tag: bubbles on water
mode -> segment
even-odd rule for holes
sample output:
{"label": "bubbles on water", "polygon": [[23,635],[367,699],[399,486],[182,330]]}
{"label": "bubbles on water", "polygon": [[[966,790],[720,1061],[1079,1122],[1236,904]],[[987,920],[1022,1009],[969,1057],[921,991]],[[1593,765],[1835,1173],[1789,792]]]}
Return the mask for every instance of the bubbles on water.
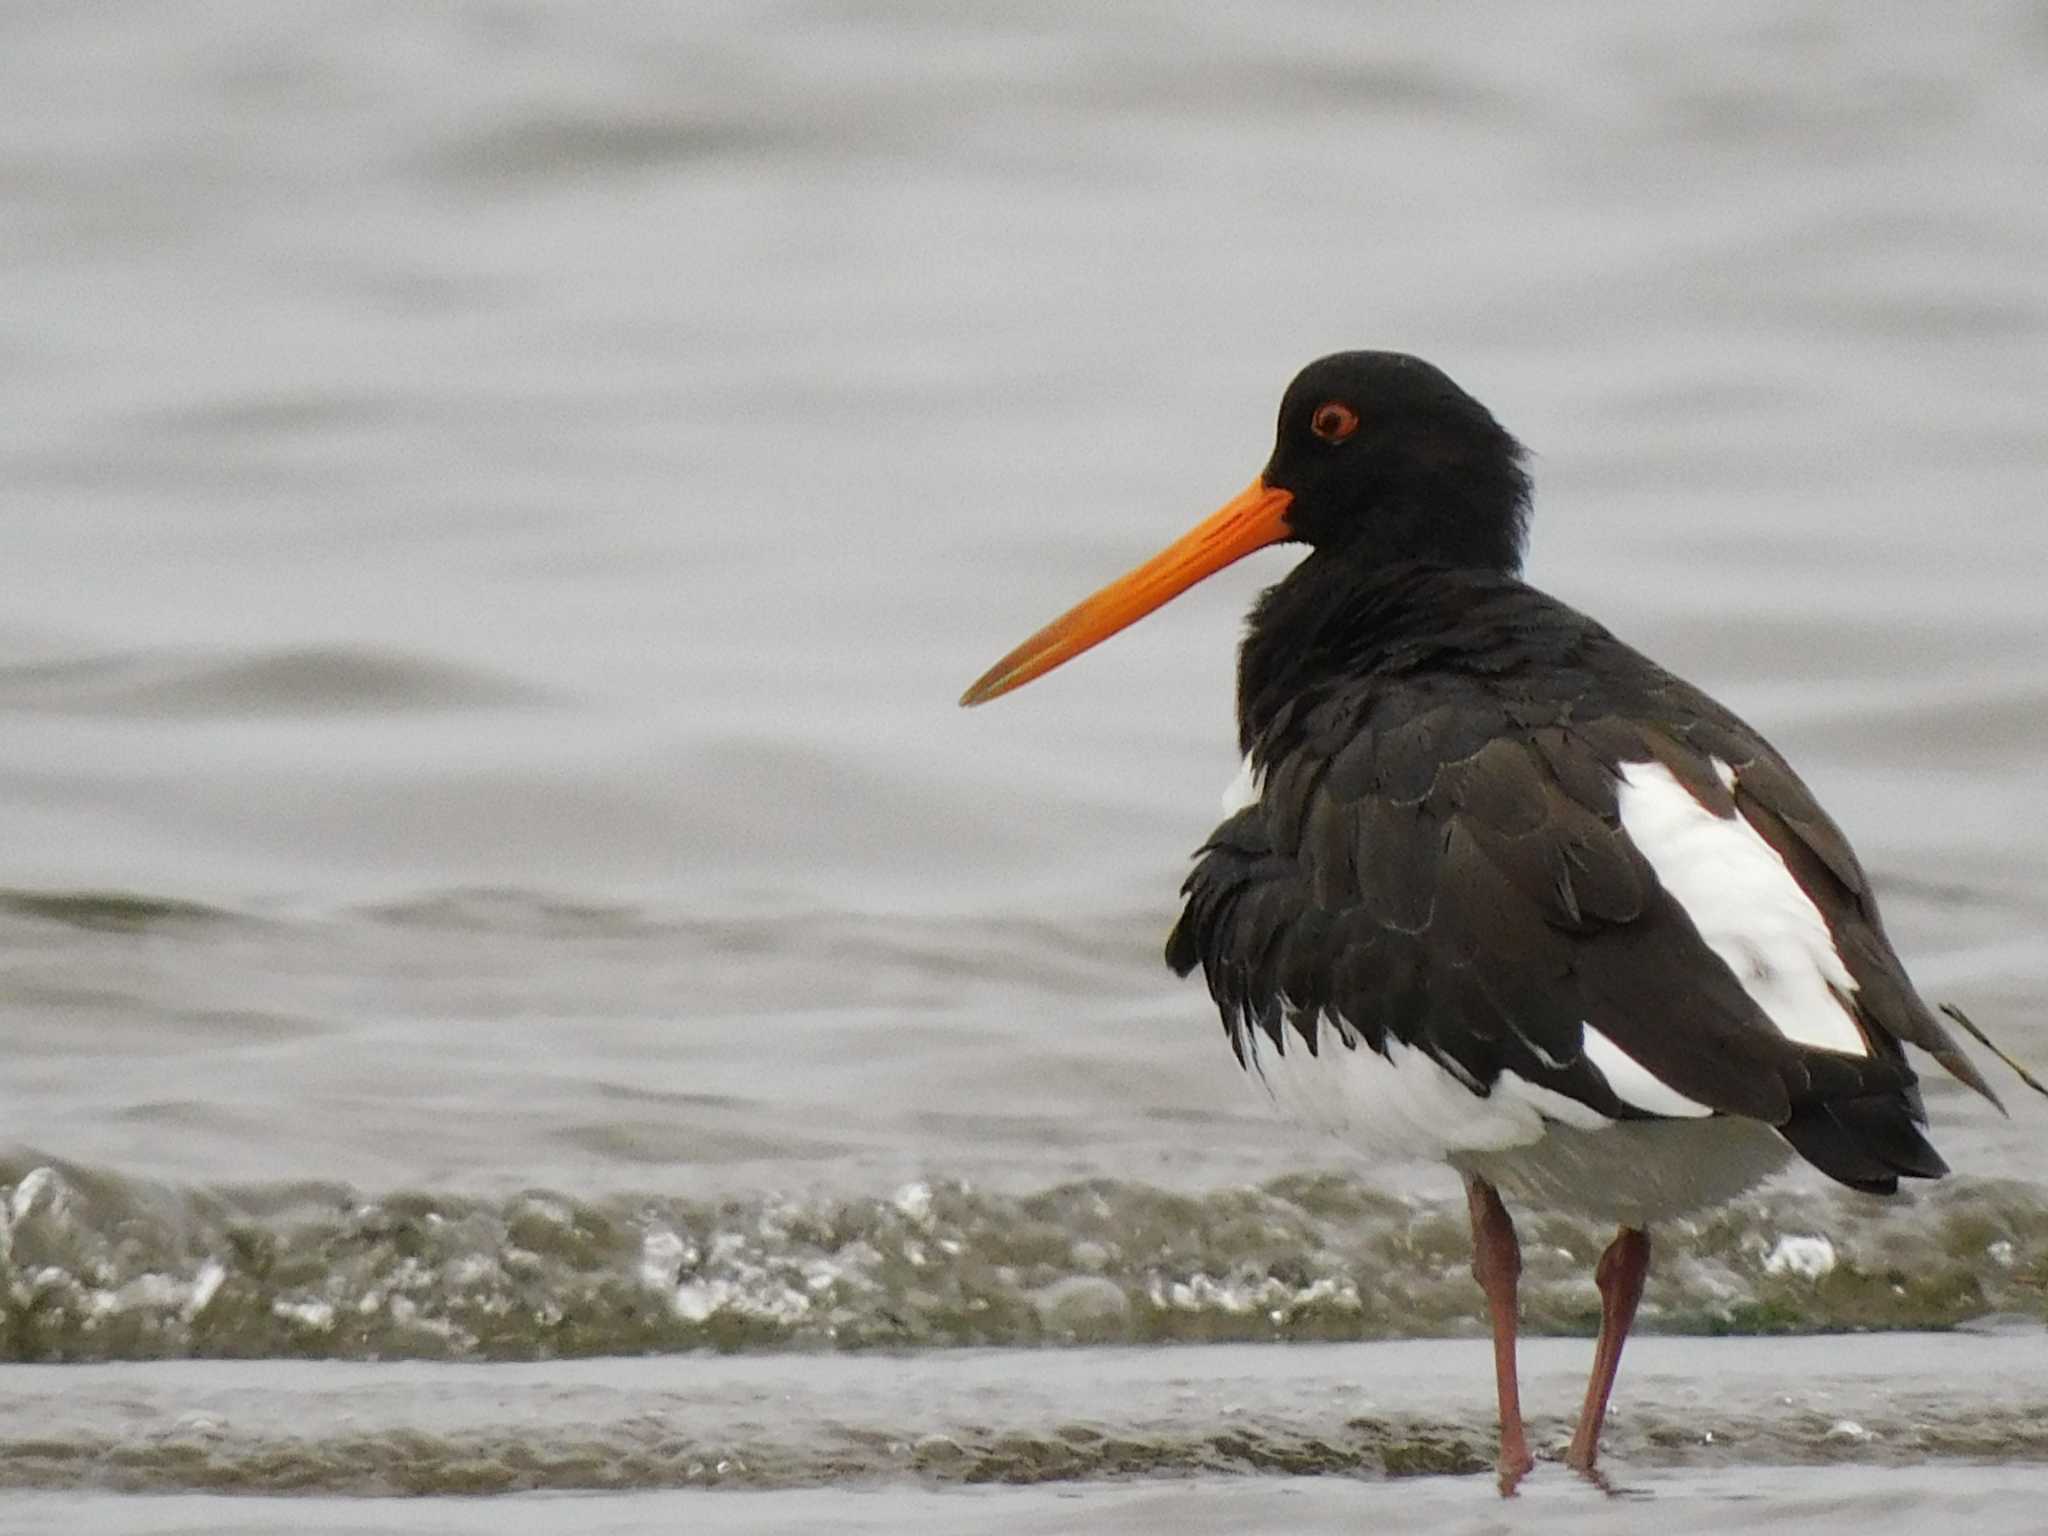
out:
{"label": "bubbles on water", "polygon": [[215,1259],[207,1259],[193,1280],[181,1309],[183,1321],[189,1323],[201,1313],[214,1298],[226,1276],[225,1266]]}
{"label": "bubbles on water", "polygon": [[674,1287],[683,1268],[697,1263],[697,1251],[671,1230],[663,1227],[652,1227],[643,1235],[638,1273],[641,1283],[652,1289],[661,1290]]}
{"label": "bubbles on water", "polygon": [[1031,1301],[1048,1338],[1077,1341],[1124,1336],[1131,1304],[1123,1288],[1103,1277],[1083,1274],[1066,1276],[1036,1290]]}
{"label": "bubbles on water", "polygon": [[326,1333],[335,1327],[336,1313],[332,1304],[318,1300],[296,1300],[280,1299],[272,1302],[270,1309],[273,1315],[286,1322],[312,1331]]}
{"label": "bubbles on water", "polygon": [[12,1228],[22,1223],[43,1204],[54,1215],[61,1215],[62,1185],[54,1171],[48,1167],[36,1167],[24,1176],[11,1192],[7,1205],[7,1230],[11,1235]]}
{"label": "bubbles on water", "polygon": [[1787,1234],[1780,1237],[1763,1260],[1763,1270],[1768,1275],[1792,1274],[1808,1280],[1817,1280],[1830,1273],[1836,1266],[1836,1250],[1827,1237],[1819,1235]]}

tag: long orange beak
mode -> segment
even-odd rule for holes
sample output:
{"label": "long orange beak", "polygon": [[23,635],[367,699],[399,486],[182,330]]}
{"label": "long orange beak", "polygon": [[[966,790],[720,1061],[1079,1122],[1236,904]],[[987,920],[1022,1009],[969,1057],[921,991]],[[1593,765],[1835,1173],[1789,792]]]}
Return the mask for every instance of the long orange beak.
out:
{"label": "long orange beak", "polygon": [[965,708],[985,703],[1033,680],[1137,621],[1196,583],[1250,553],[1290,536],[1283,518],[1293,499],[1291,492],[1267,487],[1262,477],[1182,538],[1044,627],[997,662],[962,695],[960,702]]}

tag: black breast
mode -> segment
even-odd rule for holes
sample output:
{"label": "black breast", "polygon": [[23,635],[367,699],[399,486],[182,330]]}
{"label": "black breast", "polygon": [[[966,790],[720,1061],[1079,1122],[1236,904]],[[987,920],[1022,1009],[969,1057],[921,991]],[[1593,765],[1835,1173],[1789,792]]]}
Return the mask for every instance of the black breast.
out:
{"label": "black breast", "polygon": [[[1240,666],[1240,737],[1263,781],[1261,800],[1216,828],[1184,887],[1185,909],[1167,944],[1167,962],[1182,975],[1201,965],[1235,1050],[1385,1049],[1390,1038],[1421,1049],[1480,1094],[1508,1070],[1613,1118],[1643,1118],[1583,1056],[1583,1027],[1592,1024],[1671,1089],[1715,1110],[1766,1120],[1827,1171],[1863,1189],[1895,1188],[1897,1174],[1935,1175],[1943,1165],[1919,1133],[1920,1103],[1898,1041],[1914,1040],[1970,1071],[1890,954],[1864,877],[1846,843],[1776,753],[1740,720],[1571,609],[1507,576],[1418,566],[1360,574],[1313,555],[1256,608]],[[1747,815],[1821,907],[1858,982],[1857,1020],[1873,1047],[1866,1057],[1812,1049],[1784,1038],[1697,931],[1622,828],[1616,795],[1622,763],[1659,763],[1716,815]]]}

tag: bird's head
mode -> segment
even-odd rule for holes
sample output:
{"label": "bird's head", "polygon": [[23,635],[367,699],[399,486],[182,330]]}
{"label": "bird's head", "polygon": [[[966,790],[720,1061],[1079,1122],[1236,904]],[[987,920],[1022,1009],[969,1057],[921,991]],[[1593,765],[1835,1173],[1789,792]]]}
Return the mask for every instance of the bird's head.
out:
{"label": "bird's head", "polygon": [[1333,354],[1301,370],[1282,399],[1273,454],[1253,484],[1181,539],[1051,623],[1000,660],[962,696],[962,705],[977,705],[1021,686],[1126,627],[1207,576],[1267,544],[1299,541],[1369,567],[1411,561],[1512,573],[1519,567],[1528,511],[1529,482],[1521,467],[1522,448],[1479,403],[1432,365],[1400,353],[1359,351]]}
{"label": "bird's head", "polygon": [[1274,451],[1258,483],[1289,495],[1284,537],[1322,549],[1343,550],[1374,564],[1411,560],[1512,572],[1519,567],[1526,526],[1529,484],[1520,464],[1523,450],[1487,409],[1439,370],[1414,356],[1384,352],[1346,352],[1322,358],[1297,374],[1281,403]]}

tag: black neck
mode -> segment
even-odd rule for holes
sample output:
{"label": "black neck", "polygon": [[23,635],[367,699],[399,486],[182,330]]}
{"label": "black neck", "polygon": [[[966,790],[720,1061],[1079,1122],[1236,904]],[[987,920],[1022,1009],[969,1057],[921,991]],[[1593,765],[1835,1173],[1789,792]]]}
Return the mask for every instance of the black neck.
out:
{"label": "black neck", "polygon": [[1239,748],[1265,762],[1283,750],[1310,710],[1339,690],[1366,691],[1424,668],[1497,672],[1559,652],[1570,635],[1583,635],[1588,621],[1502,571],[1410,561],[1364,567],[1337,551],[1316,550],[1254,603],[1240,655],[1238,687]]}

